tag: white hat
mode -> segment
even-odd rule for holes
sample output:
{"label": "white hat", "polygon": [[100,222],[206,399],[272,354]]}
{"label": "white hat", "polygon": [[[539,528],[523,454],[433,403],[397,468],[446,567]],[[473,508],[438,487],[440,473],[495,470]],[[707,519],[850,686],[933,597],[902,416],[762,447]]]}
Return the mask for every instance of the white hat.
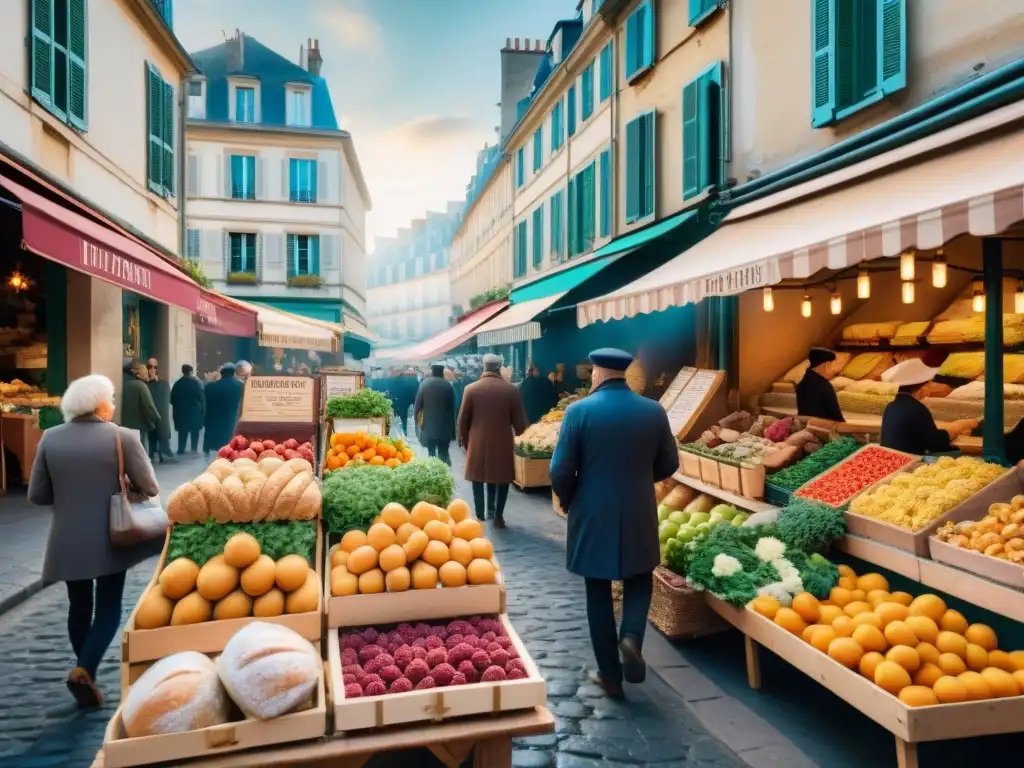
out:
{"label": "white hat", "polygon": [[919,358],[911,358],[896,365],[882,373],[881,378],[885,382],[899,386],[910,386],[922,384],[931,381],[936,375],[939,369],[929,367]]}
{"label": "white hat", "polygon": [[484,365],[495,366],[495,365],[499,366],[503,364],[503,360],[502,356],[493,353],[489,353],[484,355],[482,361]]}

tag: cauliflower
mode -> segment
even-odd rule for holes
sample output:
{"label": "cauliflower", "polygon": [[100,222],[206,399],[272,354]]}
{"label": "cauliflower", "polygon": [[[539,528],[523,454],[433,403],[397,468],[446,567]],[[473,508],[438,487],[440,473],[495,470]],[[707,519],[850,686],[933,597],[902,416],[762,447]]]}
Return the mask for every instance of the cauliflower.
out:
{"label": "cauliflower", "polygon": [[742,565],[739,560],[732,556],[720,553],[715,556],[712,568],[712,574],[718,578],[727,578],[743,570]]}
{"label": "cauliflower", "polygon": [[759,539],[755,547],[755,555],[761,560],[765,562],[771,562],[779,559],[784,555],[786,548],[785,544],[777,538],[768,536]]}

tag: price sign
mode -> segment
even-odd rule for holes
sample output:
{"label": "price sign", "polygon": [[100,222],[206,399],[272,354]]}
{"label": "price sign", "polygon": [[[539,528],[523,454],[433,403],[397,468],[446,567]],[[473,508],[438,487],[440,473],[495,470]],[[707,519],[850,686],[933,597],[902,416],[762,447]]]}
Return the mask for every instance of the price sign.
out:
{"label": "price sign", "polygon": [[680,435],[706,407],[711,394],[716,391],[724,377],[723,372],[684,368],[660,402],[666,410],[673,434]]}
{"label": "price sign", "polygon": [[316,423],[316,381],[313,377],[291,376],[250,376],[246,381],[240,422],[273,423]]}
{"label": "price sign", "polygon": [[351,395],[362,389],[362,374],[327,374],[323,376],[324,388],[324,395],[326,399]]}

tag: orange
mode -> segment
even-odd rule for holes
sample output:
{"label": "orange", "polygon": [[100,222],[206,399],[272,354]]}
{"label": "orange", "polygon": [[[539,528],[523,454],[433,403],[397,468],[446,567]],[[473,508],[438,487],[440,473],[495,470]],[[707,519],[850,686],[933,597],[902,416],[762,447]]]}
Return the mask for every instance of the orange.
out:
{"label": "orange", "polygon": [[339,468],[343,468],[349,463],[350,459],[347,453],[343,452],[338,455]]}
{"label": "orange", "polygon": [[330,470],[339,469],[341,465],[340,459],[333,453],[327,457],[327,468]]}
{"label": "orange", "polygon": [[906,625],[912,630],[919,640],[930,643],[934,643],[939,633],[939,629],[935,621],[926,616],[920,615],[907,616],[905,620]]}
{"label": "orange", "polygon": [[941,653],[939,659],[938,665],[946,675],[958,676],[968,670],[962,657],[954,653]]}
{"label": "orange", "polygon": [[968,642],[963,636],[949,631],[940,631],[935,644],[940,653],[953,653],[966,660]]}
{"label": "orange", "polygon": [[849,669],[853,669],[857,667],[862,657],[864,652],[860,645],[853,638],[839,637],[831,641],[828,647],[828,654],[831,658]]}
{"label": "orange", "polygon": [[989,666],[989,655],[987,651],[980,646],[973,643],[968,643],[966,650],[966,663],[969,669],[975,671],[980,672]]}
{"label": "orange", "polygon": [[880,618],[872,612],[865,612],[853,617],[853,625],[855,628],[864,625],[876,627],[877,629],[882,630],[884,626]]}
{"label": "orange", "polygon": [[906,705],[910,707],[929,706],[939,703],[936,695],[930,686],[918,685],[912,685],[902,689],[899,693],[899,699]]}
{"label": "orange", "polygon": [[914,597],[908,593],[900,591],[891,592],[891,598],[893,602],[896,602],[909,607]]}
{"label": "orange", "polygon": [[852,619],[848,616],[844,615],[835,619],[831,625],[836,634],[837,637],[851,637],[854,629]]}
{"label": "orange", "polygon": [[908,608],[898,603],[890,602],[884,602],[874,607],[874,612],[880,619],[883,625],[886,626],[895,621],[903,621],[907,618],[908,612]]}
{"label": "orange", "polygon": [[889,647],[881,630],[874,626],[864,624],[855,628],[852,635],[852,639],[856,641],[865,651],[872,651],[883,652]]}
{"label": "orange", "polygon": [[404,462],[410,462],[414,457],[413,451],[407,448],[402,451],[402,457]]}
{"label": "orange", "polygon": [[371,447],[364,450],[359,454],[365,461],[369,461],[376,457],[376,453],[375,449]]}
{"label": "orange", "polygon": [[805,592],[801,592],[794,597],[792,601],[792,609],[797,612],[803,620],[811,624],[817,623],[820,618],[820,607],[817,599],[809,593]]}
{"label": "orange", "polygon": [[836,639],[835,631],[831,626],[823,625],[817,625],[810,635],[809,644],[823,653],[828,653],[829,647],[832,641]]}
{"label": "orange", "polygon": [[967,687],[967,701],[974,701],[983,700],[992,698],[992,691],[989,685],[979,672],[972,671],[967,671],[957,676]]}
{"label": "orange", "polygon": [[390,468],[397,467],[400,463],[399,459],[393,458],[388,458],[384,463],[384,465]]}
{"label": "orange", "polygon": [[347,453],[349,457],[353,457],[358,456],[361,450],[357,444],[352,444],[346,449],[346,453]]}
{"label": "orange", "polygon": [[373,455],[369,460],[369,464],[375,466],[382,466],[385,464],[385,460],[382,456],[378,455]]}
{"label": "orange", "polygon": [[889,591],[889,585],[885,577],[877,573],[868,573],[856,579],[857,588],[866,592],[877,590]]}
{"label": "orange", "polygon": [[988,657],[990,666],[998,668],[1011,673],[1016,671],[1017,667],[1010,655],[1003,651],[997,649],[989,652]]}
{"label": "orange", "polygon": [[993,667],[984,668],[980,673],[982,678],[989,687],[994,698],[1001,698],[1019,696],[1021,692],[1021,688],[1015,678],[1007,671]]}
{"label": "orange", "polygon": [[987,651],[995,650],[998,646],[998,640],[996,634],[992,628],[984,624],[976,623],[969,626],[964,634],[968,643],[972,643],[980,646]]}
{"label": "orange", "polygon": [[936,664],[924,663],[913,676],[913,681],[915,685],[924,685],[930,688],[945,674]]}
{"label": "orange", "polygon": [[919,642],[915,648],[917,651],[922,663],[929,663],[939,665],[940,654],[938,650],[933,644],[925,642]]}
{"label": "orange", "polygon": [[866,598],[867,602],[874,607],[882,603],[891,602],[891,597],[890,593],[884,590],[873,590],[867,593]]}
{"label": "orange", "polygon": [[820,604],[820,616],[819,623],[829,625],[837,618],[845,615],[840,607],[833,605]]}
{"label": "orange", "polygon": [[868,612],[872,610],[870,605],[864,601],[853,601],[844,606],[844,612],[851,618],[861,613]]}
{"label": "orange", "polygon": [[893,695],[898,695],[901,690],[911,684],[910,674],[901,665],[889,660],[885,660],[877,664],[874,673],[874,683]]}
{"label": "orange", "polygon": [[858,670],[860,674],[869,679],[874,680],[875,671],[878,665],[885,660],[883,655],[878,652],[871,651],[866,653],[862,656],[858,666]]}
{"label": "orange", "polygon": [[967,685],[962,681],[954,676],[945,675],[937,680],[933,685],[933,689],[939,703],[959,703],[967,700],[968,692]]}
{"label": "orange", "polygon": [[909,646],[911,649],[918,644],[918,639],[911,629],[902,621],[894,621],[885,626],[884,635],[889,644],[894,646],[899,645]]}
{"label": "orange", "polygon": [[895,645],[886,654],[886,660],[894,662],[898,664],[910,673],[914,673],[919,669],[921,664],[920,659],[916,651],[913,647],[902,645]]}
{"label": "orange", "polygon": [[1018,684],[1022,691],[1024,691],[1024,670],[1018,670],[1011,673],[1013,678]]}
{"label": "orange", "polygon": [[912,616],[926,616],[930,618],[937,624],[941,620],[947,609],[944,601],[936,595],[932,594],[924,594],[915,598],[909,606],[909,614]]}
{"label": "orange", "polygon": [[851,592],[851,602],[866,602],[866,592],[861,589],[853,589]]}
{"label": "orange", "polygon": [[794,635],[801,636],[807,625],[801,617],[793,609],[783,607],[778,610],[774,619],[775,623],[787,631]]}
{"label": "orange", "polygon": [[840,586],[832,588],[829,595],[829,601],[836,606],[843,608],[852,600],[850,590]]}
{"label": "orange", "polygon": [[855,571],[849,566],[844,564],[838,564],[837,569],[840,577],[851,577],[855,579],[857,578]]}
{"label": "orange", "polygon": [[763,616],[769,619],[774,619],[776,614],[781,606],[776,598],[771,596],[760,596],[752,600],[750,604],[751,609]]}
{"label": "orange", "polygon": [[1009,653],[1010,658],[1017,670],[1024,670],[1024,651],[1017,650]]}
{"label": "orange", "polygon": [[966,633],[969,625],[965,617],[959,612],[950,608],[943,615],[938,623],[941,630],[954,632],[962,635]]}
{"label": "orange", "polygon": [[808,626],[801,632],[801,638],[805,643],[810,643],[813,632],[824,625],[813,624]]}
{"label": "orange", "polygon": [[838,581],[838,586],[842,587],[849,591],[856,589],[856,578],[850,577],[841,576]]}

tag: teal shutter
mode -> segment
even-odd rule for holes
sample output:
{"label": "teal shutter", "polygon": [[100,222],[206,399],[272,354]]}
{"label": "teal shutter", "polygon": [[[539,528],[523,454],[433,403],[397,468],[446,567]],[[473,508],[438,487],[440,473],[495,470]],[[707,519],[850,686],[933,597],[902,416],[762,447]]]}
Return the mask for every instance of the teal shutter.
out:
{"label": "teal shutter", "polygon": [[719,61],[708,73],[709,110],[711,119],[707,129],[710,152],[709,174],[710,182],[722,188],[726,181],[726,163],[729,147],[729,102],[724,65]]}
{"label": "teal shutter", "polygon": [[292,279],[297,273],[297,263],[298,243],[297,236],[293,234],[286,234],[286,261],[287,277]]}
{"label": "teal shutter", "polygon": [[599,64],[600,68],[599,79],[599,98],[602,103],[610,97],[613,89],[613,42],[608,42],[600,53]]}
{"label": "teal shutter", "polygon": [[582,225],[581,252],[586,253],[592,249],[595,237],[595,164],[591,163],[581,174],[582,178]]}
{"label": "teal shutter", "polygon": [[626,195],[626,223],[632,223],[641,217],[641,142],[640,131],[642,118],[637,118],[626,124],[626,171],[625,175]]}
{"label": "teal shutter", "polygon": [[642,21],[641,16],[642,8],[638,8],[627,18],[625,28],[625,44],[624,71],[625,77],[628,81],[640,68],[642,43]]}
{"label": "teal shutter", "polygon": [[517,187],[522,187],[525,181],[525,154],[524,147],[520,147],[517,152],[516,161],[516,179]]}
{"label": "teal shutter", "polygon": [[307,160],[306,163],[308,171],[309,181],[308,192],[306,202],[315,203],[318,201],[318,163],[314,160]]}
{"label": "teal shutter", "polygon": [[642,168],[643,182],[642,190],[643,200],[640,213],[641,217],[649,216],[655,213],[655,180],[656,158],[656,127],[655,123],[656,113],[652,112],[645,116],[642,129],[643,149],[643,164]]}
{"label": "teal shutter", "polygon": [[163,194],[163,163],[162,118],[163,82],[153,65],[147,65],[147,134],[148,138],[147,147],[147,180],[149,189],[158,194]]}
{"label": "teal shutter", "polygon": [[549,248],[552,261],[557,263],[562,260],[563,252],[562,205],[562,192],[560,191],[552,196],[550,200],[550,243]]}
{"label": "teal shutter", "polygon": [[534,172],[540,171],[543,165],[543,125],[535,131],[533,138],[533,168]]}
{"label": "teal shutter", "polygon": [[719,0],[689,0],[688,15],[688,19],[690,26],[697,26],[719,8]]}
{"label": "teal shutter", "polygon": [[568,245],[567,249],[569,258],[576,256],[579,252],[579,224],[578,207],[577,177],[572,177],[568,183],[568,202],[567,209],[568,231]]}
{"label": "teal shutter", "polygon": [[684,88],[682,96],[683,146],[682,174],[683,194],[684,200],[697,195],[701,191],[699,145],[700,121],[699,97],[698,93],[701,77],[689,82]]}
{"label": "teal shutter", "polygon": [[655,29],[654,5],[650,0],[646,0],[643,10],[642,25],[643,44],[642,49],[642,68],[653,66],[656,47]]}
{"label": "teal shutter", "polygon": [[53,61],[54,57],[53,46],[53,0],[32,0],[31,15],[32,34],[31,41],[31,92],[33,97],[48,109],[53,107]]}
{"label": "teal shutter", "polygon": [[835,0],[812,0],[812,127],[821,127],[832,122],[836,108]]}
{"label": "teal shutter", "polygon": [[540,268],[543,263],[544,231],[543,232],[544,218],[543,204],[533,212],[533,265],[535,269]]}
{"label": "teal shutter", "polygon": [[570,137],[576,134],[576,88],[574,84],[568,90],[567,96],[568,124],[568,134]]}
{"label": "teal shutter", "polygon": [[86,0],[67,0],[68,16],[68,120],[71,125],[83,131],[87,129],[87,39],[86,16]]}
{"label": "teal shutter", "polygon": [[[832,62],[834,95],[833,104],[833,116],[840,110],[855,104],[863,98],[866,89],[874,90],[877,79],[877,62],[878,56],[877,41],[878,33],[874,27],[875,19],[871,18],[872,32],[869,40],[860,35],[858,9],[855,0],[833,0],[832,13],[833,58]],[[872,2],[872,14],[876,11]]]}
{"label": "teal shutter", "polygon": [[[162,149],[162,157],[163,189],[166,196],[171,197],[175,196],[175,155],[174,124],[175,105],[173,86],[164,80],[161,84],[161,107],[162,117],[161,121]],[[254,190],[255,158],[250,158],[253,167],[249,180]]]}
{"label": "teal shutter", "polygon": [[600,238],[608,237],[611,233],[611,168],[610,163],[611,155],[610,150],[605,150],[601,153],[599,167],[600,179],[599,183],[600,195]]}
{"label": "teal shutter", "polygon": [[320,275],[320,236],[310,236],[309,239],[310,254],[309,259],[310,260],[309,275]]}
{"label": "teal shutter", "polygon": [[587,68],[583,71],[581,79],[582,96],[581,117],[582,121],[586,121],[593,114],[594,108],[594,61],[591,61]]}
{"label": "teal shutter", "polygon": [[880,88],[883,94],[888,95],[907,86],[907,41],[906,0],[878,0],[878,27],[879,35],[877,48],[879,52],[878,68]]}

